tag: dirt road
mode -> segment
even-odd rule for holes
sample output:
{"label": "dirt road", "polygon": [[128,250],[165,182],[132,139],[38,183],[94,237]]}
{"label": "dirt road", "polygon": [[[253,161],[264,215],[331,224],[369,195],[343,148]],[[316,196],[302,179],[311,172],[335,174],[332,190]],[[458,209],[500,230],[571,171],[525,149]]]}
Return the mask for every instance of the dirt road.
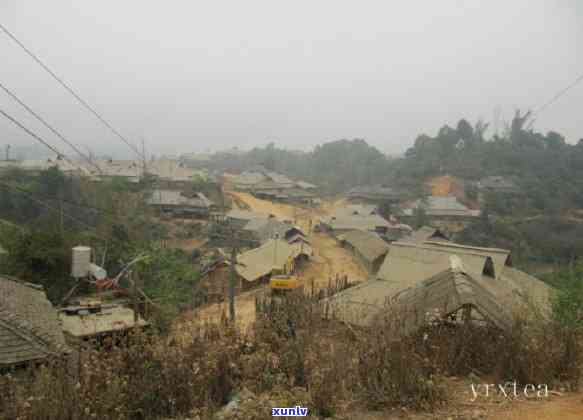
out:
{"label": "dirt road", "polygon": [[[313,234],[310,238],[315,255],[307,265],[300,271],[300,275],[306,285],[311,285],[312,278],[316,289],[327,287],[330,278],[334,279],[336,275],[342,276],[346,275],[352,281],[363,281],[367,279],[367,273],[357,262],[352,254],[337,245],[334,239],[324,234]],[[234,197],[247,205],[252,210],[272,214],[281,219],[296,220],[297,224],[306,230],[311,218],[314,224],[318,217],[332,211],[339,206],[341,202],[327,203],[321,208],[308,210],[294,207],[294,206],[257,199],[250,194],[238,192],[230,192]],[[266,291],[261,289],[242,293],[236,297],[236,317],[238,327],[245,331],[255,320],[255,296]],[[228,301],[217,304],[211,304],[197,310],[193,316],[198,321],[218,321],[223,316],[228,316]]]}

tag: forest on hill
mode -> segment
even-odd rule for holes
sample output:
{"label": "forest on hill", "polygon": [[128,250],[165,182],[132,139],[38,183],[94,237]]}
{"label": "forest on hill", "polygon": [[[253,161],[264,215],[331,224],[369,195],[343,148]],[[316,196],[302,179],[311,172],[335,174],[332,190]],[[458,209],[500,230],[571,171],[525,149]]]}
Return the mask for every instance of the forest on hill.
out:
{"label": "forest on hill", "polygon": [[568,144],[560,133],[551,130],[545,134],[530,128],[530,113],[522,114],[517,111],[511,123],[503,132],[487,137],[488,124],[480,121],[473,124],[462,118],[454,128],[444,124],[434,136],[420,134],[402,158],[390,158],[362,139],[340,140],[322,144],[309,153],[285,150],[272,143],[237,156],[219,155],[216,162],[241,170],[259,164],[292,177],[314,182],[327,194],[338,194],[360,185],[386,185],[414,196],[424,195],[424,182],[435,176],[450,175],[467,185],[467,195],[474,194],[475,183],[486,176],[504,176],[514,180],[522,193],[518,199],[488,194],[482,208],[484,216],[459,236],[458,240],[478,245],[507,247],[526,261],[562,264],[583,256],[583,229],[578,210],[583,208],[583,139],[575,144]]}

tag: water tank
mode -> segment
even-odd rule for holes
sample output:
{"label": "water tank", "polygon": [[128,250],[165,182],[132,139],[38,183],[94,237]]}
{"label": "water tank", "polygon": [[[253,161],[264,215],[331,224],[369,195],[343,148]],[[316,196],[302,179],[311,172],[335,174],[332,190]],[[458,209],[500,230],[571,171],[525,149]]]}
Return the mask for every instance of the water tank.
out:
{"label": "water tank", "polygon": [[91,261],[91,248],[83,246],[77,246],[72,249],[72,266],[71,273],[72,277],[78,278],[87,277],[89,273]]}

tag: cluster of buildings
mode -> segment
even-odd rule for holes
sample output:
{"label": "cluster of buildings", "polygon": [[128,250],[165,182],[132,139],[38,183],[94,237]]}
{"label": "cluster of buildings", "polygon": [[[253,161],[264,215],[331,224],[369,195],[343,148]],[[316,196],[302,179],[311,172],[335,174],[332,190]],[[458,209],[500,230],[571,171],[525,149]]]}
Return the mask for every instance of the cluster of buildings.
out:
{"label": "cluster of buildings", "polygon": [[201,280],[210,301],[222,301],[227,298],[230,278],[233,273],[236,277],[235,293],[259,287],[268,283],[271,277],[280,274],[294,274],[314,254],[309,240],[305,232],[299,227],[294,225],[289,221],[278,220],[274,215],[244,210],[235,209],[227,213],[223,223],[227,230],[218,233],[219,239],[216,243],[212,233],[209,241],[218,245],[232,245],[231,241],[236,241],[243,244],[236,256],[236,263],[233,269],[231,259],[225,254],[221,252],[204,265],[201,272]]}
{"label": "cluster of buildings", "polygon": [[248,192],[259,198],[275,201],[310,204],[317,199],[317,186],[303,181],[294,181],[286,176],[273,171],[270,171],[261,166],[256,166],[245,171],[238,175],[228,177],[225,181],[226,185],[235,190]]}
{"label": "cluster of buildings", "polygon": [[333,317],[354,325],[369,327],[388,322],[395,328],[407,335],[435,321],[456,323],[469,321],[490,324],[504,330],[510,330],[517,315],[534,314],[549,315],[551,287],[539,280],[512,267],[511,251],[501,249],[466,246],[451,242],[438,229],[424,228],[403,240],[393,242],[386,247],[379,247],[377,252],[371,256],[379,255],[382,248],[385,256],[377,271],[365,282],[331,297],[326,302]]}
{"label": "cluster of buildings", "polygon": [[[80,285],[80,281],[87,281],[95,285],[112,282],[103,269],[90,262],[91,249],[86,247],[75,247],[73,251],[73,264],[72,275],[78,278],[75,286],[66,297],[65,306],[57,308],[47,298],[44,288],[40,285],[24,282],[12,277],[0,274],[0,371],[32,363],[38,363],[51,359],[60,359],[64,361],[71,361],[80,343],[85,340],[98,340],[138,328],[144,328],[149,325],[139,313],[137,304],[132,308],[127,299],[115,297],[116,291],[106,291],[93,297],[72,299],[71,297]],[[126,298],[127,292],[119,289]],[[134,297],[132,301],[137,302]]]}

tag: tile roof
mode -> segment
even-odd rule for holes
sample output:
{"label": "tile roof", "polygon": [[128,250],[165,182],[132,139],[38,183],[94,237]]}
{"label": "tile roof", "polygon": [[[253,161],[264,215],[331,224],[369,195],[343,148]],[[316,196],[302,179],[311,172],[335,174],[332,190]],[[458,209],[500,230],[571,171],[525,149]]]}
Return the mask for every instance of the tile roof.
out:
{"label": "tile roof", "polygon": [[4,277],[0,277],[0,366],[8,366],[59,355],[63,354],[69,351],[66,345],[56,311],[46,297],[45,293],[41,288]]}

